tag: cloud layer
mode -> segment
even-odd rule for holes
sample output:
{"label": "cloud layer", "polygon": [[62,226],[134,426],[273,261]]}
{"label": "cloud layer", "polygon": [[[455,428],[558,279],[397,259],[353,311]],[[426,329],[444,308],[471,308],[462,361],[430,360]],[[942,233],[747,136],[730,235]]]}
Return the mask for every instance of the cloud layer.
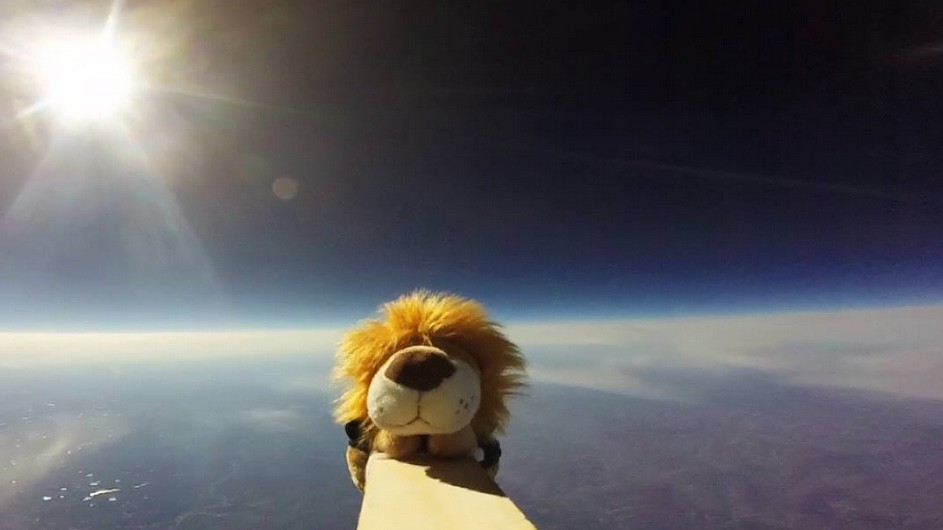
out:
{"label": "cloud layer", "polygon": [[[786,383],[877,391],[902,396],[943,400],[943,304],[882,309],[766,314],[743,316],[527,323],[508,326],[507,334],[521,346],[530,362],[532,380],[582,386],[615,392],[670,398],[690,398],[702,385],[721,384],[732,375],[743,374],[776,378]],[[150,363],[169,364],[287,356],[322,360],[326,367],[343,330],[337,329],[132,333],[0,333],[0,368],[36,368],[59,365]]]}
{"label": "cloud layer", "polygon": [[881,309],[646,320],[631,320],[521,325],[508,330],[529,355],[533,379],[634,394],[683,395],[687,387],[706,381],[720,381],[730,375],[746,373],[764,374],[782,379],[785,383],[859,389],[912,397],[943,399],[943,305]]}
{"label": "cloud layer", "polygon": [[213,360],[226,360],[242,358],[298,356],[322,356],[328,359],[342,331],[333,329],[303,329],[299,330],[260,330],[181,332],[127,333],[0,333],[0,368],[34,367],[46,365],[53,366],[64,363],[74,364],[179,363]]}

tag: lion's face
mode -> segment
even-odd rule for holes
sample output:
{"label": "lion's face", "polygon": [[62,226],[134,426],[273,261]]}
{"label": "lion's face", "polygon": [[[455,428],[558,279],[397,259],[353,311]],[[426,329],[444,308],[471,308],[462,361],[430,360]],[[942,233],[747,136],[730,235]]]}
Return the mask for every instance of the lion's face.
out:
{"label": "lion's face", "polygon": [[476,435],[482,439],[501,431],[508,417],[506,398],[523,385],[525,362],[517,347],[505,337],[497,324],[489,320],[483,307],[474,301],[453,295],[418,291],[382,305],[380,319],[364,321],[345,335],[339,346],[333,379],[346,387],[335,408],[335,419],[342,424],[355,421],[364,426],[364,437],[371,440],[378,430],[404,436],[419,434],[447,434],[457,432],[470,423]]}
{"label": "lion's face", "polygon": [[481,402],[481,376],[473,358],[460,350],[450,351],[427,345],[405,347],[392,354],[372,378],[367,395],[367,406],[369,417],[377,427],[396,435],[447,434],[457,432],[469,424],[478,410]]}

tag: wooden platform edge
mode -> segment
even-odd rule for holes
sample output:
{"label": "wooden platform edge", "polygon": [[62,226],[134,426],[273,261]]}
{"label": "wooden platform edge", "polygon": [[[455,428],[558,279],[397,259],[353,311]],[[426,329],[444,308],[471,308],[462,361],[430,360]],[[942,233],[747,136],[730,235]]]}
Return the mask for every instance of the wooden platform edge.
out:
{"label": "wooden platform edge", "polygon": [[401,529],[417,530],[508,529],[535,529],[535,527],[473,459],[446,460],[419,457],[406,461],[397,460],[380,453],[371,455],[366,468],[366,486],[358,524],[358,530]]}

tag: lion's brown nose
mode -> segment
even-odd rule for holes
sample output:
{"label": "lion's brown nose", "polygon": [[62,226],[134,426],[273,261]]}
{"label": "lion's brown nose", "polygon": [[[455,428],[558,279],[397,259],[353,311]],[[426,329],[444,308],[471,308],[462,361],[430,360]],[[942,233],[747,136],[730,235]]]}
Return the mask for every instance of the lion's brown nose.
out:
{"label": "lion's brown nose", "polygon": [[433,351],[423,350],[401,352],[386,369],[385,374],[391,380],[401,385],[421,392],[431,390],[438,387],[443,380],[451,376],[455,371],[455,366],[444,356]]}

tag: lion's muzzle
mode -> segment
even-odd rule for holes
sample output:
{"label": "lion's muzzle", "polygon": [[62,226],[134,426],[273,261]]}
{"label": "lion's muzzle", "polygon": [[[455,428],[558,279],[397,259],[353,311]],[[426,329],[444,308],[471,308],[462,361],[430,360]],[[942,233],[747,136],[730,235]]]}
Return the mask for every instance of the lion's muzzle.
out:
{"label": "lion's muzzle", "polygon": [[369,416],[378,427],[398,435],[435,434],[450,434],[458,431],[470,423],[480,404],[481,385],[478,373],[466,360],[449,354],[438,348],[430,346],[412,346],[401,350],[392,355],[374,376],[368,391],[367,404]]}

